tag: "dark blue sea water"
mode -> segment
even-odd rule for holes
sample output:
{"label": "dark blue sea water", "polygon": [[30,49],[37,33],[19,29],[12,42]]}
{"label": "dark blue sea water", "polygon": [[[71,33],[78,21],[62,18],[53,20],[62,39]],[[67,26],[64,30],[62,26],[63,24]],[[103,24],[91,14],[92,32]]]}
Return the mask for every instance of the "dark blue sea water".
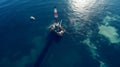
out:
{"label": "dark blue sea water", "polygon": [[[39,67],[120,67],[120,0],[0,0],[0,67],[35,67],[36,65]],[[57,6],[58,10],[59,17],[59,21],[63,19],[63,26],[66,30],[66,32],[61,39],[60,39],[53,34],[51,35],[48,28],[50,24],[52,24],[54,20],[53,14],[53,10],[54,6]],[[30,16],[33,16],[37,19],[34,21],[30,21]]]}

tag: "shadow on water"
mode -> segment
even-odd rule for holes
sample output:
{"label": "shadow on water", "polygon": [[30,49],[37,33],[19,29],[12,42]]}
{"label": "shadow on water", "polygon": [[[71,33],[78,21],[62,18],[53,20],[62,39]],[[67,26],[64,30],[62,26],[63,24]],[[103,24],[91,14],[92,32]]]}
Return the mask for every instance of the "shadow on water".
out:
{"label": "shadow on water", "polygon": [[62,37],[58,36],[55,32],[51,31],[48,36],[47,39],[47,41],[44,48],[42,52],[38,58],[35,64],[34,63],[34,67],[40,67],[41,64],[45,56],[49,49],[52,45],[54,42],[60,42],[60,41]]}

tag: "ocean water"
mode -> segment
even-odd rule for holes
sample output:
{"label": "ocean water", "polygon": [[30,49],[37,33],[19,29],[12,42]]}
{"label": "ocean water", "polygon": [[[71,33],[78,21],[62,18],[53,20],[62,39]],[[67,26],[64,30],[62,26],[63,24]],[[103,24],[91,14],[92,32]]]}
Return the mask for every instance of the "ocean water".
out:
{"label": "ocean water", "polygon": [[[120,1],[118,0],[58,0],[26,0],[0,0],[0,67],[120,67]],[[62,24],[66,31],[62,38],[57,37],[53,32],[52,36],[48,28],[50,24],[52,24],[54,20],[53,12],[54,6],[57,6],[59,17],[59,21],[62,20],[63,22]],[[34,21],[30,21],[30,16],[33,16],[37,19]]]}

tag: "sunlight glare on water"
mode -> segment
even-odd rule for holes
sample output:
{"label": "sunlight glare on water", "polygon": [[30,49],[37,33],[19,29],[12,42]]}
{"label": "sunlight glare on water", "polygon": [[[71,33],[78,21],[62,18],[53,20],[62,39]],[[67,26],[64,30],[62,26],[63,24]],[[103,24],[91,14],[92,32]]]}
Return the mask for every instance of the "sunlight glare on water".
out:
{"label": "sunlight glare on water", "polygon": [[86,10],[87,10],[94,6],[94,2],[95,4],[96,0],[70,0],[69,3],[71,7],[74,11],[80,12],[84,13],[82,12],[86,12]]}
{"label": "sunlight glare on water", "polygon": [[89,18],[92,18],[92,16],[96,16],[96,14],[101,12],[103,8],[105,1],[103,0],[97,1],[99,0],[70,0],[68,1],[69,7],[69,9],[71,12],[68,17],[70,20],[71,25],[73,25],[73,27],[76,31],[77,29],[77,33],[79,29],[80,31],[80,28],[84,28],[82,27],[86,26],[86,24],[91,25],[90,21],[93,21]]}
{"label": "sunlight glare on water", "polygon": [[73,29],[78,33],[78,32],[80,29],[80,28],[84,27],[85,23],[86,22],[80,21],[83,20],[88,21],[89,19],[88,20],[89,16],[89,15],[91,11],[90,11],[93,6],[94,8],[96,0],[69,0],[68,3],[69,5],[69,9],[71,12],[69,17],[70,21],[71,24]]}

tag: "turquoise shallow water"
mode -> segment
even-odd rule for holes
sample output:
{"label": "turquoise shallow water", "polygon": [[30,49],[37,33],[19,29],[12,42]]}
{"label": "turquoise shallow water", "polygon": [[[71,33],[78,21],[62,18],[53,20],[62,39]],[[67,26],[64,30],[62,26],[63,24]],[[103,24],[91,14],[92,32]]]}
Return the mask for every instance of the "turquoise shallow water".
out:
{"label": "turquoise shallow water", "polygon": [[[115,1],[109,0],[59,0],[61,1],[55,0],[49,0],[51,1],[43,0],[11,0],[13,1],[5,0],[0,0],[0,53],[0,67],[33,67],[36,63],[40,64],[40,67],[119,67],[120,57],[119,59],[120,53],[120,5],[119,7],[120,1],[118,0],[113,0]],[[55,5],[57,6],[59,15],[59,22],[62,18],[63,21],[63,25],[66,30],[66,32],[60,41],[56,42],[56,36],[49,36],[49,32],[48,28],[50,24],[52,24],[54,20],[53,13],[53,8]],[[36,21],[31,21],[29,17],[32,16],[32,15],[36,17]],[[45,48],[47,44],[49,48],[44,51],[43,51]],[[41,57],[44,53],[44,58],[43,56]],[[42,60],[38,59],[42,58]]]}

